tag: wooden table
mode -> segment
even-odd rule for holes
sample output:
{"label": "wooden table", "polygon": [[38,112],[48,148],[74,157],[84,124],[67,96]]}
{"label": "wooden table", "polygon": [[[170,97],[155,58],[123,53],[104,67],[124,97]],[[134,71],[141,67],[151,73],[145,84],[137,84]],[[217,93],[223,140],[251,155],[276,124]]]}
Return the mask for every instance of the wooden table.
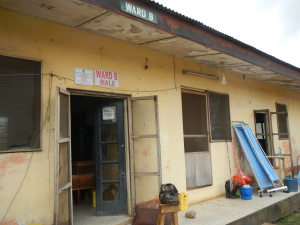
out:
{"label": "wooden table", "polygon": [[179,206],[177,205],[173,205],[163,204],[159,201],[161,200],[157,200],[157,202],[159,206],[159,213],[157,223],[157,225],[164,225],[165,221],[166,212],[167,213],[171,213],[172,219],[172,225],[178,225],[178,218]]}

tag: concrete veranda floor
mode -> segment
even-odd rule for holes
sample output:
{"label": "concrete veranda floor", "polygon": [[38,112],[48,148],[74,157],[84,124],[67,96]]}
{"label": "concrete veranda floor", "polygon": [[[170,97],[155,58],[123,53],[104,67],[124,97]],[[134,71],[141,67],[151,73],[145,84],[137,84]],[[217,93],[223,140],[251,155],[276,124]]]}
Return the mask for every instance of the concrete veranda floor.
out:
{"label": "concrete veranda floor", "polygon": [[[297,198],[300,194],[300,192],[295,192],[287,193],[279,192],[273,193],[273,198],[266,195],[260,198],[256,191],[253,190],[252,200],[234,199],[228,199],[224,196],[208,201],[197,204],[189,207],[188,211],[192,210],[196,212],[196,216],[195,219],[191,219],[185,218],[186,211],[180,211],[178,215],[179,223],[181,225],[220,225],[229,224],[240,219],[254,214],[254,213],[291,197]],[[131,224],[133,218],[125,215],[115,216],[109,216],[101,217],[95,216],[95,210],[85,206],[84,204],[88,204],[87,202],[83,203],[83,207],[80,208],[74,205],[74,225],[115,225],[120,224],[124,225]],[[263,221],[267,223],[272,221]],[[300,208],[300,205],[296,207]]]}
{"label": "concrete veranda floor", "polygon": [[[96,216],[96,208],[92,207],[93,203],[91,198],[87,201],[81,201],[80,205],[74,204],[73,207],[73,224],[76,225],[111,225],[120,224],[124,225],[131,224],[133,219],[134,218],[126,215],[110,216]],[[128,220],[128,223],[123,223]]]}
{"label": "concrete veranda floor", "polygon": [[[273,193],[272,198],[266,195],[261,198],[256,191],[253,191],[252,200],[234,199],[228,199],[224,197],[220,197],[206,202],[200,203],[192,206],[187,210],[192,210],[197,213],[195,219],[191,219],[185,218],[186,211],[180,211],[178,216],[180,225],[203,225],[221,225],[228,224],[254,213],[273,204],[295,195],[300,194],[300,192],[295,192],[287,193],[279,192]],[[272,222],[270,221],[263,221],[266,222]]]}

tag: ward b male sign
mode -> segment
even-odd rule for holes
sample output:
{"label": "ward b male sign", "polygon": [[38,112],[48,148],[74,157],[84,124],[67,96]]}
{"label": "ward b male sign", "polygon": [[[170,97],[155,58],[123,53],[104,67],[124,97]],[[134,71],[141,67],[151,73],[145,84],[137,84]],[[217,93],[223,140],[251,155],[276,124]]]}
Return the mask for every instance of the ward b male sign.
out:
{"label": "ward b male sign", "polygon": [[105,86],[112,87],[119,87],[119,80],[118,73],[114,72],[99,70],[95,70],[95,85]]}

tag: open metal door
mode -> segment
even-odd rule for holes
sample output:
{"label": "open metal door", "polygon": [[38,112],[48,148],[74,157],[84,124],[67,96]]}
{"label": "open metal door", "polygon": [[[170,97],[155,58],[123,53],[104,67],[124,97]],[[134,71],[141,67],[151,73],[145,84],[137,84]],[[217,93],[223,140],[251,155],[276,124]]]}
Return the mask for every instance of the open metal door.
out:
{"label": "open metal door", "polygon": [[72,182],[71,159],[71,132],[70,125],[71,127],[70,118],[70,93],[67,91],[57,86],[56,93],[55,118],[55,162],[54,193],[54,218],[53,225],[73,225],[73,216],[72,193]]}
{"label": "open metal door", "polygon": [[128,99],[129,132],[130,142],[130,160],[131,200],[132,214],[134,214],[136,204],[157,198],[157,194],[159,192],[162,181],[161,170],[161,160],[160,137],[159,127],[158,104],[157,96],[149,96],[145,97],[133,97]]}

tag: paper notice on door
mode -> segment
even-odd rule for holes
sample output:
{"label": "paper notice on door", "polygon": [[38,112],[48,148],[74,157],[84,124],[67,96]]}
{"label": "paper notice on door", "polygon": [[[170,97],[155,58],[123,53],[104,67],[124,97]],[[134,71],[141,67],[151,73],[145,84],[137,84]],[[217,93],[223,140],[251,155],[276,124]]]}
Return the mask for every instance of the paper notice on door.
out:
{"label": "paper notice on door", "polygon": [[115,120],[116,116],[116,108],[115,106],[112,106],[108,107],[103,107],[102,110],[103,120]]}

